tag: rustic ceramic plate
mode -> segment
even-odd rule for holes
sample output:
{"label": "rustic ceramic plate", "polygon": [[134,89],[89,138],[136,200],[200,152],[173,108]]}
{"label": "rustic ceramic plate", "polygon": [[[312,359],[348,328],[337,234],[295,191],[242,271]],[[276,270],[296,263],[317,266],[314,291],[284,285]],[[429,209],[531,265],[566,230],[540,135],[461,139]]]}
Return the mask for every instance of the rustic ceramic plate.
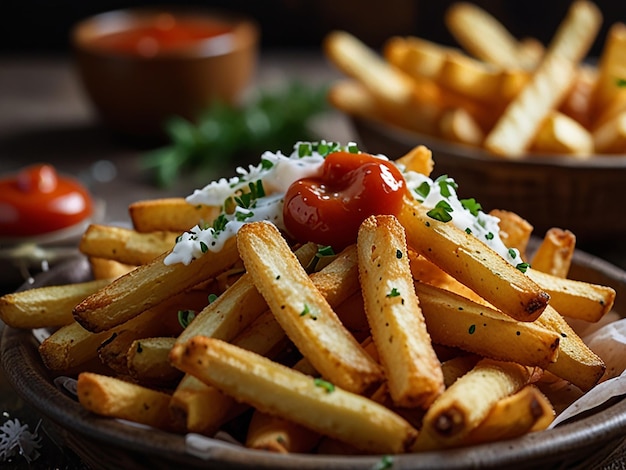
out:
{"label": "rustic ceramic plate", "polygon": [[[55,377],[42,364],[37,349],[37,342],[31,332],[5,327],[1,345],[1,360],[9,381],[23,398],[58,427],[67,444],[93,468],[134,468],[159,469],[163,468],[258,469],[313,469],[366,470],[388,468],[397,469],[440,469],[499,468],[515,469],[532,467],[545,468],[591,469],[605,459],[623,443],[626,435],[626,399],[610,403],[578,420],[562,424],[553,429],[528,435],[517,439],[447,451],[394,456],[391,467],[379,456],[283,455],[251,450],[218,439],[206,439],[206,457],[201,458],[191,454],[184,437],[112,419],[102,418],[85,411],[67,391],[55,385]],[[613,286],[617,292],[616,311],[626,317],[626,273],[610,264],[583,252],[576,252],[571,278]],[[60,266],[38,277],[32,286],[82,281],[90,277],[89,264],[81,258]]]}

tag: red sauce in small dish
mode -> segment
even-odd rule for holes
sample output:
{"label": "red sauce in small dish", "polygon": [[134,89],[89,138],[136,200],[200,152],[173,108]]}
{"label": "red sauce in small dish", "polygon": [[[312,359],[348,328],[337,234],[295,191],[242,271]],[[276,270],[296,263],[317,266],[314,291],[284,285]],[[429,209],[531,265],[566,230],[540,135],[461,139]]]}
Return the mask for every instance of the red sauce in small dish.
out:
{"label": "red sauce in small dish", "polygon": [[94,47],[101,49],[128,55],[135,55],[145,57],[153,57],[163,53],[175,51],[195,44],[201,41],[230,32],[232,27],[222,22],[203,19],[185,18],[180,18],[168,13],[161,13],[148,22],[139,24],[129,29],[104,35],[93,39],[92,43]]}
{"label": "red sauce in small dish", "polygon": [[0,179],[0,237],[9,237],[32,236],[45,234],[70,227],[83,221],[93,214],[93,203],[90,195],[84,187],[73,179],[59,176],[51,165],[42,164],[26,167],[15,175]]}

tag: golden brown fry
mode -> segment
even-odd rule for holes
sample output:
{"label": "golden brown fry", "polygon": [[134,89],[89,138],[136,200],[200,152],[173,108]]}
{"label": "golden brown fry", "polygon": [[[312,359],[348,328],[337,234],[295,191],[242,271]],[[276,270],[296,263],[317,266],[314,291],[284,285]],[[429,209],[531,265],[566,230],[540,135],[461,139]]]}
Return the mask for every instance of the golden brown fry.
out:
{"label": "golden brown fry", "polygon": [[559,354],[556,361],[545,368],[555,375],[572,383],[584,391],[590,390],[601,378],[606,368],[604,362],[592,351],[586,345],[565,320],[552,306],[548,306],[542,314],[536,321],[537,324],[550,329],[560,334]]}
{"label": "golden brown fry", "polygon": [[[261,222],[245,224],[239,231],[237,239],[240,254],[257,287],[286,333],[302,353],[324,377],[347,390],[360,392],[383,378],[380,366],[373,361],[344,327],[326,300],[313,283],[293,254],[277,228],[272,224]],[[273,253],[270,258],[266,253]]]}
{"label": "golden brown fry", "polygon": [[315,444],[320,441],[320,435],[316,432],[291,421],[269,415],[263,413],[255,412],[252,417],[248,428],[245,445],[250,448],[280,453],[299,453],[310,452]]}
{"label": "golden brown fry", "polygon": [[546,367],[557,359],[559,352],[560,335],[552,330],[538,325],[533,322],[524,322],[516,321],[498,311],[483,305],[477,304],[463,297],[423,283],[416,283],[416,289],[429,332],[434,343],[460,348],[466,351],[499,360],[515,362],[524,365]]}
{"label": "golden brown fry", "polygon": [[622,110],[612,118],[608,120],[594,130],[592,135],[594,143],[595,149],[599,153],[623,155],[626,151],[626,110]]}
{"label": "golden brown fry", "polygon": [[150,308],[171,297],[215,276],[237,262],[239,258],[235,240],[229,240],[219,252],[209,252],[187,265],[180,263],[164,265],[165,254],[117,279],[96,293],[88,297],[74,308],[74,318],[88,330],[97,332],[109,329],[130,319],[146,309]]}
{"label": "golden brown fry", "polygon": [[567,278],[575,248],[576,242],[576,236],[570,231],[557,228],[551,228],[546,233],[539,246],[533,255],[531,263],[533,269],[539,271],[549,274],[556,277]]}
{"label": "golden brown fry", "polygon": [[617,81],[626,76],[626,63],[623,58],[626,53],[626,25],[622,22],[615,22],[609,27],[598,65],[598,76],[591,100],[594,126],[597,127],[603,124],[614,116],[613,103],[618,103],[621,107],[626,101],[626,88],[617,86]]}
{"label": "golden brown fry", "polygon": [[172,337],[155,337],[134,340],[127,352],[127,368],[130,375],[137,383],[150,386],[158,386],[162,387],[174,385],[182,378],[182,372],[172,366],[169,362],[168,356],[171,349],[175,343],[176,338]]}
{"label": "golden brown fry", "polygon": [[298,372],[258,355],[216,339],[201,337],[195,337],[186,344],[185,351],[172,357],[174,365],[221,389],[238,400],[246,402],[263,412],[270,412],[296,422],[317,432],[341,439],[369,452],[394,453],[406,451],[415,439],[416,431],[401,417],[373,401]]}
{"label": "golden brown fry", "polygon": [[455,381],[434,403],[428,410],[424,418],[424,423],[415,445],[415,450],[424,450],[454,447],[462,443],[466,436],[482,422],[496,403],[503,398],[515,393],[527,384],[531,376],[529,368],[510,362],[499,362],[486,359],[482,359],[473,369]]}
{"label": "golden brown fry", "polygon": [[94,257],[89,257],[89,261],[92,274],[95,280],[108,279],[115,279],[124,275],[136,268],[136,266],[126,265],[113,260]]}
{"label": "golden brown fry", "polygon": [[414,171],[423,175],[430,176],[434,167],[434,162],[432,158],[432,151],[424,145],[417,145],[408,152],[395,160],[395,163],[405,167],[406,171]]}
{"label": "golden brown fry", "polygon": [[407,201],[398,217],[406,231],[408,246],[431,261],[470,288],[491,304],[513,318],[522,321],[532,321],[539,316],[548,303],[549,295],[528,277],[507,262],[478,239],[453,225],[438,221],[428,216],[427,211],[419,202]]}
{"label": "golden brown fry", "polygon": [[559,55],[551,54],[546,56],[529,81],[515,98],[507,107],[484,140],[484,147],[495,154],[509,158],[520,158],[529,147],[533,138],[538,131],[543,121],[563,100],[575,80],[575,65],[570,61]]}
{"label": "golden brown fry", "polygon": [[485,103],[490,103],[501,101],[500,91],[501,73],[500,69],[484,62],[472,58],[462,53],[447,53],[437,79],[438,83],[448,89],[472,99]]}
{"label": "golden brown fry", "polygon": [[362,223],[358,235],[359,275],[366,313],[372,334],[385,374],[390,395],[396,406],[427,408],[443,390],[443,377],[439,361],[433,349],[415,290],[409,264],[404,229],[394,216],[371,216]]}
{"label": "golden brown fry", "polygon": [[530,432],[544,429],[554,420],[555,412],[551,404],[544,394],[539,391],[534,385],[527,385],[519,391],[498,401],[489,412],[485,419],[464,438],[463,445],[473,445],[482,443],[514,438]]}
{"label": "golden brown fry", "polygon": [[542,154],[553,154],[569,156],[574,158],[583,159],[587,159],[592,156],[594,149],[594,144],[592,135],[585,127],[568,115],[554,111],[544,119],[539,128],[530,145],[530,151]]}
{"label": "golden brown fry", "polygon": [[527,270],[527,275],[550,294],[550,305],[563,315],[588,321],[595,322],[599,320],[610,311],[614,303],[616,292],[612,287],[557,277],[534,269]]}
{"label": "golden brown fry", "polygon": [[142,232],[168,231],[181,233],[201,223],[210,223],[218,216],[221,210],[218,206],[195,205],[188,203],[184,198],[162,198],[135,202],[129,205],[129,212],[135,230]]}
{"label": "golden brown fry", "polygon": [[557,55],[573,62],[577,63],[584,59],[595,39],[602,23],[602,15],[599,9],[593,2],[584,0],[576,0],[571,4],[565,17],[557,29],[553,38],[546,51],[546,55]]}
{"label": "golden brown fry", "polygon": [[80,251],[87,256],[111,259],[129,265],[141,265],[147,263],[173,247],[179,232],[155,232],[143,233],[130,229],[119,227],[95,224],[91,224],[82,236],[79,247]]}
{"label": "golden brown fry", "polygon": [[106,279],[73,284],[41,287],[8,294],[0,297],[0,320],[11,327],[28,329],[64,326],[73,322],[72,310],[74,306],[92,294],[110,283],[112,279]]}
{"label": "golden brown fry", "polygon": [[500,236],[504,244],[509,248],[514,248],[518,250],[522,259],[527,259],[527,255],[526,250],[534,227],[525,219],[513,212],[499,209],[495,209],[488,212],[499,219]]}
{"label": "golden brown fry", "polygon": [[130,383],[111,377],[83,371],[78,377],[77,386],[77,393],[79,401],[85,409],[99,415],[127,420],[165,430],[175,431],[168,412],[168,406],[170,398],[168,394]]}
{"label": "golden brown fry", "polygon": [[456,2],[449,7],[445,15],[445,22],[450,32],[461,45],[465,49],[476,57],[487,62],[507,68],[533,68],[535,63],[515,37],[492,15],[478,6],[467,2]]}
{"label": "golden brown fry", "polygon": [[481,145],[484,138],[484,132],[471,114],[462,108],[455,108],[444,111],[439,121],[439,131],[441,136],[447,140],[458,143],[476,146]]}

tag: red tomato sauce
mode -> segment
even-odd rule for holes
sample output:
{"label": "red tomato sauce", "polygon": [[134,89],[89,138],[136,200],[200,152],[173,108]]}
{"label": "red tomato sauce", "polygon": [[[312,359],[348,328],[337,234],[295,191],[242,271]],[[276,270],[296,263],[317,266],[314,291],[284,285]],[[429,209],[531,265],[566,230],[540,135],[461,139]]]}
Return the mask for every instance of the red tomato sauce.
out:
{"label": "red tomato sauce", "polygon": [[230,32],[232,28],[228,25],[215,21],[196,19],[177,18],[170,13],[163,13],[147,24],[142,24],[130,29],[105,35],[93,40],[93,47],[128,55],[137,55],[145,57],[153,57],[161,53],[174,51],[195,44],[200,41]]}
{"label": "red tomato sauce", "polygon": [[304,242],[309,241],[324,245],[329,245],[338,250],[356,242],[359,227],[366,218],[372,215],[397,215],[402,207],[404,197],[407,193],[406,183],[401,173],[393,163],[367,154],[355,154],[347,152],[335,152],[326,156],[321,177],[300,179],[291,185],[286,194],[283,212],[285,226],[287,230],[296,240]]}
{"label": "red tomato sauce", "polygon": [[0,236],[7,237],[32,236],[45,234],[66,228],[83,221],[93,214],[93,205],[91,197],[85,188],[77,182],[69,178],[60,177],[51,165],[35,165],[24,169],[15,175],[0,180]]}

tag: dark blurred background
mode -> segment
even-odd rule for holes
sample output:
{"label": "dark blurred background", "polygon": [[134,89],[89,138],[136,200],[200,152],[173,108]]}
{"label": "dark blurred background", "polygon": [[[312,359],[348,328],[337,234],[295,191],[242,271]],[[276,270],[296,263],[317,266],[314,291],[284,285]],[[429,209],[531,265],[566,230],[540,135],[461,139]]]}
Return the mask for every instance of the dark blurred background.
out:
{"label": "dark blurred background", "polygon": [[[262,48],[317,48],[325,34],[332,29],[343,29],[353,33],[372,46],[377,47],[390,36],[411,34],[448,44],[455,43],[444,26],[443,13],[453,1],[449,0],[213,0],[196,1],[190,0],[184,2],[149,0],[2,0],[0,35],[0,54],[30,54],[67,52],[68,48],[68,35],[72,25],[81,19],[95,13],[133,6],[165,4],[170,5],[199,5],[245,13],[255,18],[262,27]],[[547,44],[572,0],[532,0],[516,1],[478,0],[474,2],[492,13],[517,37],[532,36]],[[617,21],[626,21],[626,1],[598,0],[597,4],[604,14],[604,25],[591,53],[598,55],[609,25]]]}

